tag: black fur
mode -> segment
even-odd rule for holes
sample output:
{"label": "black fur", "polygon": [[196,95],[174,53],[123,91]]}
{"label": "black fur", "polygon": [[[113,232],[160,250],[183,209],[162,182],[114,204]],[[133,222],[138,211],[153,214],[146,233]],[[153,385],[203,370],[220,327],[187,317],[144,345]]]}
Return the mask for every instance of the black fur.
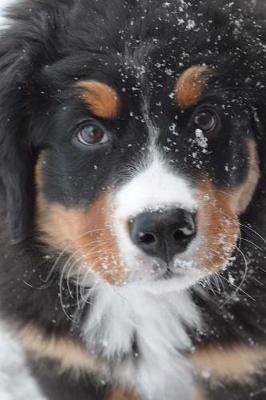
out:
{"label": "black fur", "polygon": [[[130,118],[131,113],[140,116],[140,93],[136,67],[125,62],[129,52],[137,63],[146,65],[144,84],[151,93],[151,113],[163,132],[176,120],[177,113],[174,101],[169,96],[177,76],[190,65],[205,64],[218,71],[211,79],[204,94],[203,104],[207,101],[223,111],[224,135],[213,138],[210,144],[212,155],[200,158],[201,171],[188,155],[192,109],[179,113],[177,121],[181,134],[175,143],[169,145],[166,135],[162,134],[159,140],[163,149],[167,147],[173,168],[178,167],[193,183],[204,171],[220,189],[236,188],[245,180],[247,173],[247,156],[246,139],[251,138],[257,142],[260,155],[261,179],[255,195],[246,213],[241,216],[242,240],[238,244],[247,260],[237,253],[229,270],[223,273],[223,288],[212,291],[195,288],[194,297],[202,311],[206,324],[212,328],[202,332],[192,332],[195,344],[214,343],[218,346],[228,346],[237,343],[265,345],[266,319],[265,305],[266,211],[266,189],[265,185],[266,163],[265,133],[266,129],[266,37],[262,12],[256,14],[249,1],[193,0],[185,4],[171,0],[163,6],[160,0],[127,1],[123,0],[78,0],[27,0],[10,11],[12,26],[1,34],[0,57],[0,163],[2,223],[0,253],[0,282],[1,313],[4,319],[17,325],[18,329],[29,323],[34,323],[47,334],[79,340],[80,326],[71,322],[77,311],[75,301],[70,297],[65,279],[59,292],[61,259],[57,264],[58,253],[46,248],[39,240],[35,217],[35,200],[34,167],[40,154],[46,154],[43,180],[45,199],[69,206],[92,203],[98,193],[110,185],[119,186],[128,178],[123,172],[136,156],[143,157],[147,146],[147,128],[143,120]],[[119,121],[100,121],[106,128],[114,133],[111,145],[89,154],[75,147],[71,139],[77,127],[89,112],[76,94],[75,83],[83,79],[97,79],[116,88],[122,99],[122,112]],[[101,399],[105,397],[83,379],[73,384],[69,376],[56,376],[56,372],[45,359],[42,366],[32,368],[51,399]],[[247,400],[250,394],[232,386],[233,399]],[[217,400],[229,394],[218,394],[224,389],[208,388],[214,393],[211,399]],[[190,20],[197,22],[194,28],[187,29]],[[236,289],[247,271],[247,275],[240,289]],[[234,286],[227,283],[230,274],[234,279]],[[166,74],[165,69],[174,71],[173,75]],[[225,163],[234,169],[224,169]],[[73,286],[72,291],[80,290]]]}
{"label": "black fur", "polygon": [[101,400],[107,398],[108,394],[108,387],[104,383],[100,383],[94,378],[89,377],[85,374],[80,377],[78,384],[73,374],[65,372],[65,373],[58,374],[57,365],[47,360],[47,363],[44,368],[40,362],[30,362],[31,369],[36,376],[39,383],[43,389],[44,394],[49,399],[57,399],[72,400],[76,398],[80,400]]}

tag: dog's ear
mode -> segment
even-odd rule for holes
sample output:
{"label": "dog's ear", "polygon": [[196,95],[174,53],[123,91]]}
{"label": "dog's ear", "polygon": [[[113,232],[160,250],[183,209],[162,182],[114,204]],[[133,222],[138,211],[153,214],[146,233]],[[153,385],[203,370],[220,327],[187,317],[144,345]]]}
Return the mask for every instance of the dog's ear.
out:
{"label": "dog's ear", "polygon": [[26,238],[31,230],[33,212],[34,204],[33,200],[34,196],[33,189],[32,167],[33,161],[31,157],[29,146],[24,141],[24,134],[26,126],[17,121],[21,128],[21,138],[19,138],[19,134],[13,126],[13,131],[9,124],[2,124],[3,128],[9,133],[9,138],[1,130],[0,137],[1,144],[0,155],[0,175],[3,188],[4,210],[6,214],[6,219],[9,239],[14,243],[18,243]]}
{"label": "dog's ear", "polygon": [[59,1],[53,6],[52,2],[39,0],[27,0],[9,12],[9,27],[0,33],[0,175],[0,186],[2,200],[6,218],[9,239],[14,243],[22,241],[30,234],[33,222],[34,202],[34,184],[33,179],[34,151],[31,145],[31,137],[30,126],[38,76],[43,66],[48,64],[58,59],[57,49],[57,40],[62,22],[57,19],[66,13],[60,11],[58,7],[65,6],[66,2]]}
{"label": "dog's ear", "polygon": [[[25,239],[30,231],[31,227],[33,207],[33,192],[32,163],[30,146],[28,132],[29,115],[27,115],[27,100],[26,89],[27,83],[30,78],[27,69],[30,62],[30,54],[21,55],[22,49],[17,46],[11,38],[6,38],[7,42],[5,46],[1,45],[0,64],[0,177],[2,185],[4,208],[6,219],[9,239],[14,243],[20,242]],[[8,42],[10,47],[6,48]]]}

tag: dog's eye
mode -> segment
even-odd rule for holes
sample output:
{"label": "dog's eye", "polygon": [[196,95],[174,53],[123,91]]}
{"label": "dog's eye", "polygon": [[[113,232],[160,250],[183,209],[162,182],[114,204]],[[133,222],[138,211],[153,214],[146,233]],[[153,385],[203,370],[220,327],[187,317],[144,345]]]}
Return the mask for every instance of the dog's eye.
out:
{"label": "dog's eye", "polygon": [[216,111],[215,110],[206,108],[207,109],[202,109],[199,111],[194,115],[194,119],[193,121],[197,128],[200,129],[206,133],[215,131],[219,125],[220,120],[218,115]]}
{"label": "dog's eye", "polygon": [[108,142],[109,141],[109,137],[104,128],[97,124],[92,123],[85,126],[76,133],[76,140],[81,144],[85,146],[91,146],[103,144]]}

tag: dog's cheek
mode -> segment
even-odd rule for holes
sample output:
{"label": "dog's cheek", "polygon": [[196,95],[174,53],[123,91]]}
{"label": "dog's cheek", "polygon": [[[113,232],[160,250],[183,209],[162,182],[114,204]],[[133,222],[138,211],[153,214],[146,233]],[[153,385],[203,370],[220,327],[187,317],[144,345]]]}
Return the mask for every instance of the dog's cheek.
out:
{"label": "dog's cheek", "polygon": [[201,268],[208,271],[213,272],[227,264],[228,260],[234,251],[239,233],[239,223],[237,215],[234,211],[233,206],[233,196],[229,193],[221,191],[217,188],[208,180],[204,180],[199,185],[197,190],[199,202],[198,224],[200,243],[197,250],[197,257],[199,260]]}
{"label": "dog's cheek", "polygon": [[254,140],[249,140],[247,144],[248,152],[248,165],[249,163],[247,178],[241,186],[234,194],[234,207],[238,216],[245,212],[251,201],[255,192],[260,178],[259,157],[256,144]]}
{"label": "dog's cheek", "polygon": [[97,197],[93,204],[87,207],[67,207],[58,203],[51,203],[44,197],[40,169],[39,166],[36,170],[37,192],[37,214],[36,219],[37,225],[42,241],[58,251],[63,251],[71,255],[71,262],[68,263],[68,268],[66,272],[71,268],[71,275],[80,274],[84,277],[89,276],[89,272],[93,271],[102,279],[114,285],[120,285],[126,280],[127,276],[126,270],[120,256],[117,243],[117,239],[110,222],[111,216],[111,195],[106,192],[101,192]]}
{"label": "dog's cheek", "polygon": [[247,176],[242,185],[233,190],[227,190],[216,187],[213,183],[206,179],[201,181],[198,185],[197,190],[199,205],[198,222],[200,242],[197,255],[200,261],[201,267],[209,271],[214,271],[226,265],[235,248],[240,230],[239,216],[245,212],[252,199],[260,177],[258,156],[255,142],[250,141],[247,143],[248,155],[248,167]]}

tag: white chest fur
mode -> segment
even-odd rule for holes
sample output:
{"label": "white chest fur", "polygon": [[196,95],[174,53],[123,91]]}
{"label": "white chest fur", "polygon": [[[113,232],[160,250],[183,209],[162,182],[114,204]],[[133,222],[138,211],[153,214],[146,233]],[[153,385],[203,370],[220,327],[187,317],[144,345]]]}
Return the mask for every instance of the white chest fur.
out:
{"label": "white chest fur", "polygon": [[118,289],[105,284],[98,284],[93,290],[93,302],[88,316],[83,327],[84,340],[90,350],[94,348],[111,361],[132,353],[132,342],[136,340],[138,347],[138,354],[127,358],[112,371],[112,378],[127,386],[131,386],[144,400],[177,400],[194,400],[193,376],[189,365],[180,352],[191,348],[191,342],[186,330],[185,326],[200,327],[200,317],[195,305],[187,291],[151,293],[144,286],[133,284]]}

